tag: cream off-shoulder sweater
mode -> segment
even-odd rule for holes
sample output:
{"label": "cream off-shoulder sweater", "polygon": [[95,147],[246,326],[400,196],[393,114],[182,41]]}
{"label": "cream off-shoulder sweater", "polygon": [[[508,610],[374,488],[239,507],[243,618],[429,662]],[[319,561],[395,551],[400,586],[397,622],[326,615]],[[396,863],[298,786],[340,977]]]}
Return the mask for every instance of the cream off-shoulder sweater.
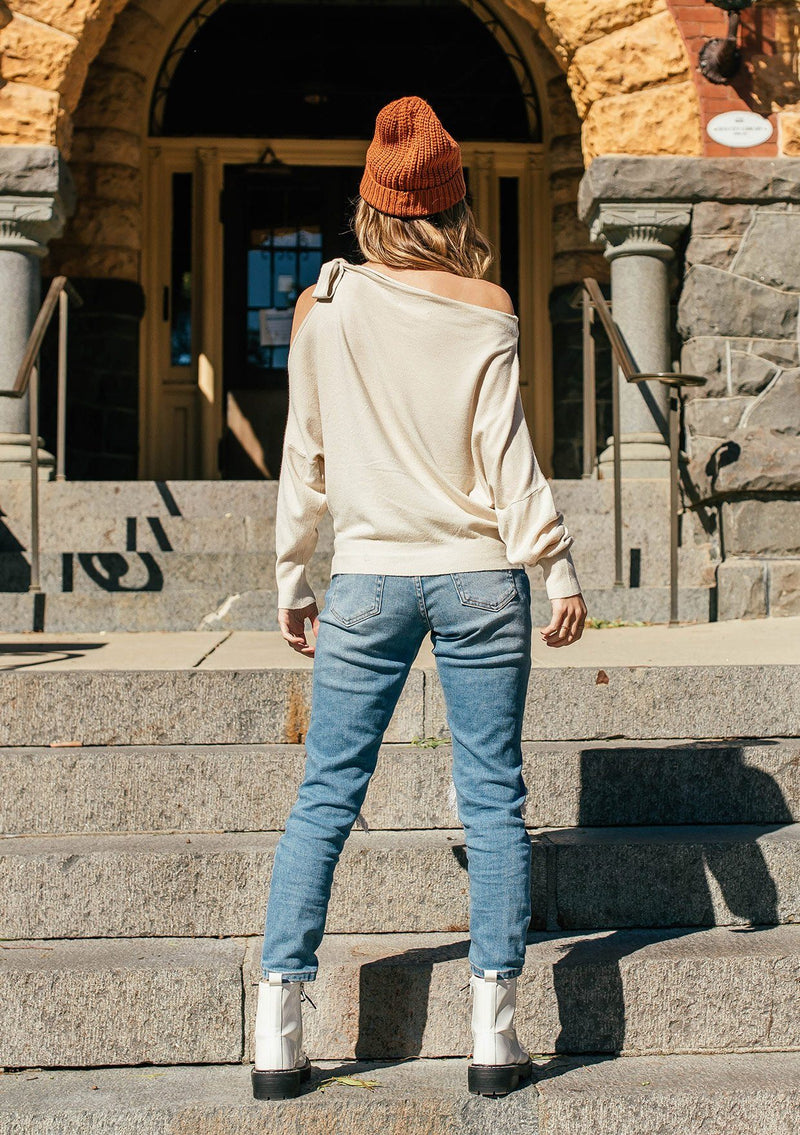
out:
{"label": "cream off-shoulder sweater", "polygon": [[330,573],[434,574],[540,564],[549,598],[573,596],[581,590],[569,550],[573,542],[535,456],[519,393],[518,316],[429,292],[340,257],[323,263],[312,295],[317,299],[297,330],[289,352],[289,405],[278,491],[276,525],[278,607],[296,609],[317,602],[305,570],[318,542],[318,525],[327,507],[332,517],[335,541]]}

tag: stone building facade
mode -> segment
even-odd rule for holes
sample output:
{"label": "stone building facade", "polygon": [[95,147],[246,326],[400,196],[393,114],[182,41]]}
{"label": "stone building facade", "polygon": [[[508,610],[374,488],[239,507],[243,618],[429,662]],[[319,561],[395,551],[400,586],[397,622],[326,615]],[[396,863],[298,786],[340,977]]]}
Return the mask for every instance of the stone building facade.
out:
{"label": "stone building facade", "polygon": [[[242,317],[257,319],[235,268],[251,245],[234,248],[238,201],[269,210],[255,167],[271,154],[292,171],[326,167],[343,205],[383,100],[414,92],[429,98],[462,143],[475,212],[501,253],[494,277],[513,292],[522,318],[523,398],[542,467],[549,476],[579,478],[585,462],[582,445],[581,327],[574,295],[583,277],[594,276],[606,290],[640,371],[699,373],[707,385],[686,389],[682,414],[682,498],[717,543],[720,616],[800,612],[800,359],[797,352],[800,278],[800,2],[761,0],[741,14],[742,69],[728,83],[710,83],[700,71],[699,55],[708,38],[725,35],[728,15],[713,3],[675,0],[443,0],[439,3],[291,3],[273,0],[0,0],[0,387],[11,386],[45,281],[65,273],[85,299],[71,320],[68,477],[103,479],[276,475],[271,455],[282,432],[285,384],[267,403],[233,380],[234,294]],[[387,57],[383,87],[363,62],[369,51],[314,76],[294,116],[275,112],[261,131],[248,125],[263,91],[257,62],[237,77],[234,51],[248,52],[246,28],[260,28],[260,55],[285,77],[270,99],[280,112],[313,69],[314,26],[326,20],[359,20],[364,36],[384,40],[394,7],[422,45],[450,29],[487,118],[473,138],[437,87],[420,50],[410,93]],[[666,386],[652,382],[622,392],[622,476],[632,482],[667,476]],[[25,403],[0,399],[0,475],[20,475],[30,455]],[[611,472],[610,360],[600,342],[595,477]],[[755,114],[771,128],[752,146],[728,147],[707,132],[711,119],[729,111]],[[344,136],[304,126],[313,107],[351,107]],[[190,329],[184,360],[177,345],[183,315]],[[50,447],[50,400],[44,399],[43,438]],[[264,321],[247,329],[264,348]],[[290,294],[267,309],[278,320]],[[355,72],[371,93],[359,103]]]}

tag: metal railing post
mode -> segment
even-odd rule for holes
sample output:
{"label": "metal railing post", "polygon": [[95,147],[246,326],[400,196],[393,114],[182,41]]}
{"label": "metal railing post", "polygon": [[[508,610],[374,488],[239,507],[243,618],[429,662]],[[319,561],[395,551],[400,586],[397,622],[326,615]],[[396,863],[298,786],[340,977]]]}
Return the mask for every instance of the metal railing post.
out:
{"label": "metal railing post", "polygon": [[679,389],[673,386],[669,390],[669,435],[670,457],[670,615],[669,622],[671,626],[678,622],[678,486],[679,464]]}
{"label": "metal railing post", "polygon": [[583,396],[583,478],[593,478],[596,462],[596,367],[595,346],[592,330],[594,310],[588,293],[583,288],[582,293]]}
{"label": "metal railing post", "polygon": [[615,354],[613,358],[612,391],[612,423],[613,445],[614,495],[614,530],[615,572],[614,587],[624,587],[623,577],[622,520],[621,487],[620,416],[620,368]]}
{"label": "metal railing post", "polygon": [[62,290],[59,295],[58,359],[57,392],[56,481],[65,481],[66,412],[67,362],[68,328],[68,315],[69,299],[66,290]]}
{"label": "metal railing post", "polygon": [[40,358],[37,353],[36,361],[31,369],[29,386],[30,398],[29,404],[31,467],[31,557],[29,593],[40,592],[39,499],[39,385]]}
{"label": "metal railing post", "polygon": [[[670,492],[670,627],[678,623],[678,541],[679,415],[681,386],[703,386],[707,383],[706,377],[680,373],[642,373],[637,370],[635,362],[596,280],[592,278],[584,278],[583,285],[585,296],[600,319],[610,343],[613,363],[612,390],[614,498],[615,586],[622,586],[622,524],[621,499],[620,407],[619,386],[622,377],[628,382],[636,383],[657,380],[668,385],[670,391],[669,406]],[[586,372],[584,368],[584,394],[586,391]],[[586,339],[584,334],[584,356],[586,353]]]}

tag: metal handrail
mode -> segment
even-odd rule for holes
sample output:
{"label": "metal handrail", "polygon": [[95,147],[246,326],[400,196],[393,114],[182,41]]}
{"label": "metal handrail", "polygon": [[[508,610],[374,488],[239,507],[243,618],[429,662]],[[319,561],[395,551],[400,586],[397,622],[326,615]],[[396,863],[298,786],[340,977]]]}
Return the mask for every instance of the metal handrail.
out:
{"label": "metal handrail", "polygon": [[[678,623],[678,533],[679,431],[680,386],[705,386],[707,379],[701,376],[669,372],[646,373],[640,372],[596,279],[584,278],[582,282],[583,331],[584,449],[584,471],[595,461],[596,431],[594,423],[595,389],[595,370],[594,341],[590,330],[595,311],[607,335],[615,364],[612,377],[612,413],[614,492],[615,587],[622,587],[622,534],[619,371],[623,374],[627,382],[634,383],[657,380],[669,387],[670,513],[670,626]],[[587,413],[587,403],[591,409],[591,414]]]}
{"label": "metal handrail", "polygon": [[0,396],[19,399],[30,391],[29,429],[31,440],[31,567],[29,592],[40,592],[39,473],[39,411],[40,355],[45,336],[57,306],[59,313],[57,391],[56,456],[56,480],[63,481],[65,477],[66,395],[67,377],[68,304],[70,300],[76,307],[82,306],[83,300],[65,275],[53,277],[30,334],[13,387],[0,391]]}

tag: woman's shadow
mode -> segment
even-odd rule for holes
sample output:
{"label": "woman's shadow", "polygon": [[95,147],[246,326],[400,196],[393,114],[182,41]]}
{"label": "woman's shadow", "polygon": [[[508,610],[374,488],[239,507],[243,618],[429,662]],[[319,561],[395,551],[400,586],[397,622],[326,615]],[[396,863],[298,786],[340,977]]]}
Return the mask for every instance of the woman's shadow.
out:
{"label": "woman's shadow", "polygon": [[[580,939],[570,944],[552,969],[561,1030],[554,1044],[555,1052],[617,1055],[625,1048],[626,1008],[621,961],[654,940],[677,939],[716,925],[717,919],[709,878],[713,877],[729,913],[745,924],[731,927],[731,932],[753,932],[778,923],[777,891],[757,839],[794,819],[778,784],[768,773],[745,762],[746,749],[726,742],[698,742],[654,749],[587,748],[581,755],[580,827],[597,828],[618,824],[671,826],[675,838],[680,839],[680,827],[691,825],[680,858],[680,871],[665,880],[651,878],[652,858],[647,865],[648,878],[632,875],[625,881],[633,895],[666,890],[666,902],[683,911],[689,925],[657,930],[614,929],[600,939]],[[735,841],[718,838],[717,825],[746,825]],[[773,746],[774,741],[748,741],[748,748]],[[555,1076],[563,1066],[555,1061],[548,1073]],[[620,801],[625,801],[626,814],[620,821]],[[664,760],[669,760],[669,775],[664,775]],[[568,932],[581,933],[580,927],[571,926]]]}
{"label": "woman's shadow", "polygon": [[[690,912],[690,925],[649,930],[613,929],[601,936],[576,927],[562,928],[562,933],[576,936],[552,967],[560,1028],[550,1051],[582,1054],[576,1059],[590,1061],[619,1054],[625,1047],[626,1013],[622,961],[657,938],[662,941],[696,934],[718,921],[708,878],[712,875],[731,914],[746,924],[733,927],[732,932],[753,932],[778,922],[777,893],[757,838],[794,819],[777,782],[762,769],[746,764],[746,748],[726,742],[697,742],[647,748],[633,746],[588,748],[581,752],[581,789],[578,822],[583,829],[644,826],[697,827],[698,816],[705,820],[704,831],[686,842],[679,874],[656,881],[650,875],[630,873],[626,881],[633,895],[664,884],[677,908]],[[437,963],[468,957],[469,939],[447,945],[411,949],[360,966],[358,1037],[355,1052],[361,1070],[412,1058],[421,1054],[432,998],[436,998],[434,971]],[[746,841],[714,841],[714,825],[747,824]],[[553,1060],[537,1076],[554,1076],[576,1061]],[[748,748],[772,746],[773,741],[747,741]],[[462,867],[467,868],[463,848],[454,848]],[[545,896],[533,896],[540,908]],[[402,969],[400,978],[389,971]],[[393,1052],[395,1058],[375,1054]]]}

